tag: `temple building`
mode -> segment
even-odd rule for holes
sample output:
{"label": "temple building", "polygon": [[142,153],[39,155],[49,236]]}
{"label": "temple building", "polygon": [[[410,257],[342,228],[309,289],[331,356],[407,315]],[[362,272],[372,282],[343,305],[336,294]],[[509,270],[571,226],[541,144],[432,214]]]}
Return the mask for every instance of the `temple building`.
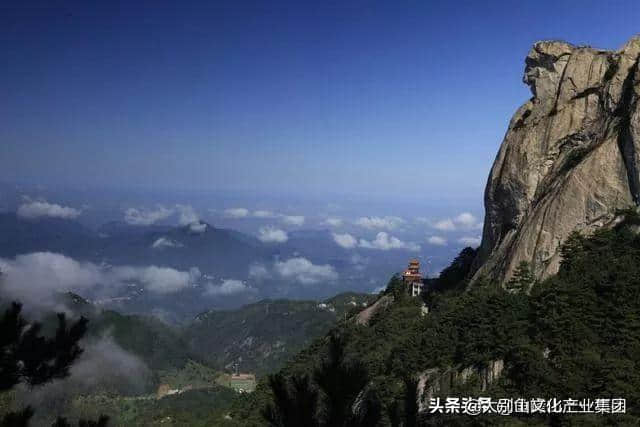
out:
{"label": "temple building", "polygon": [[423,289],[423,278],[420,272],[420,262],[416,259],[412,259],[409,263],[408,267],[402,274],[402,278],[411,296],[415,297],[421,294]]}

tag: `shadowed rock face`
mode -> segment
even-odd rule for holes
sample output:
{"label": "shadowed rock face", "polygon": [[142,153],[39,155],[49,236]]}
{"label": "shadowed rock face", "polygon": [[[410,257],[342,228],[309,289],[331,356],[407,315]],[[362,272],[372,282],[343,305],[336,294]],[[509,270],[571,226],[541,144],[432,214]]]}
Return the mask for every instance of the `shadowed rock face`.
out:
{"label": "shadowed rock face", "polygon": [[482,276],[501,281],[508,280],[520,261],[530,261],[537,277],[544,278],[558,271],[559,263],[559,247],[572,231],[577,230],[587,234],[604,225],[612,219],[616,210],[638,204],[640,187],[640,104],[640,75],[638,68],[640,37],[635,37],[617,52],[597,50],[589,47],[577,47],[558,41],[537,42],[527,56],[524,81],[531,89],[533,97],[518,109],[511,121],[490,173],[485,192],[485,219],[482,242],[476,262],[475,280]]}

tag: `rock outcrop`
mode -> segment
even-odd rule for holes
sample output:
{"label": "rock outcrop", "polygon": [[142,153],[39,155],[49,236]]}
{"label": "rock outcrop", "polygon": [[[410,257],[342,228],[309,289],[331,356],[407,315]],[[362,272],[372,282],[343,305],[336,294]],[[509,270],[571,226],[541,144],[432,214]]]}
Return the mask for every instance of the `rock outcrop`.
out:
{"label": "rock outcrop", "polygon": [[480,390],[484,392],[496,381],[500,378],[504,369],[504,360],[499,359],[490,361],[483,367],[461,367],[445,369],[444,370],[436,368],[429,369],[419,374],[417,380],[417,400],[419,412],[424,412],[428,410],[429,402],[431,398],[439,395],[446,395],[454,386],[465,384],[475,375],[479,383]]}
{"label": "rock outcrop", "polygon": [[474,280],[482,276],[501,281],[507,280],[521,261],[529,261],[537,278],[544,278],[558,271],[560,259],[559,248],[574,229],[588,234],[612,220],[617,210],[638,205],[640,196],[640,74],[638,67],[640,52],[640,37],[634,37],[617,52],[574,46],[564,42],[546,41],[536,43],[527,56],[524,81],[531,89],[533,97],[518,109],[513,117],[490,173],[485,192],[485,219],[482,242],[475,264],[477,269]]}

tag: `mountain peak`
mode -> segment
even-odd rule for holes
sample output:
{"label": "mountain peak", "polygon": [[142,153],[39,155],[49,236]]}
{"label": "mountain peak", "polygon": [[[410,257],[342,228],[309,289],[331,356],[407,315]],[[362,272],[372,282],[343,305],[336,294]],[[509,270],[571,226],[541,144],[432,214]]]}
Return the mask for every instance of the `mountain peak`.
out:
{"label": "mountain peak", "polygon": [[559,267],[561,244],[575,230],[588,234],[610,222],[618,210],[637,205],[640,200],[640,113],[638,101],[640,94],[640,76],[638,72],[638,59],[640,55],[640,38],[636,36],[615,52],[573,45],[560,41],[543,41],[535,43],[525,60],[524,82],[530,86],[534,96],[517,110],[512,119],[490,173],[485,192],[485,220],[482,243],[476,263],[476,278],[482,276],[499,280],[507,280],[521,261],[530,262],[537,277],[543,278],[555,273]]}

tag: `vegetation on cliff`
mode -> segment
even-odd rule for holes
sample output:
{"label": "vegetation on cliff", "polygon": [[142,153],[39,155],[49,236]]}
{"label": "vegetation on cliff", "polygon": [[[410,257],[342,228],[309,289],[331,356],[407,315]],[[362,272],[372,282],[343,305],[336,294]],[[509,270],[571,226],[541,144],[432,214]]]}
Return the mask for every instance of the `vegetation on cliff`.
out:
{"label": "vegetation on cliff", "polygon": [[[637,423],[640,419],[640,409],[635,404],[640,398],[640,238],[634,231],[633,218],[628,217],[626,221],[612,229],[600,230],[590,237],[573,234],[563,246],[560,272],[526,291],[530,276],[523,264],[519,276],[525,283],[513,283],[509,290],[492,282],[479,280],[465,293],[460,284],[447,282],[451,274],[467,268],[470,258],[463,262],[458,258],[452,266],[424,297],[432,310],[427,316],[421,316],[420,301],[402,293],[397,278],[392,279],[386,292],[394,294],[395,302],[373,316],[368,326],[347,322],[336,327],[329,336],[317,340],[288,364],[280,374],[294,383],[306,375],[310,377],[330,359],[331,336],[338,335],[344,340],[344,362],[364,367],[368,380],[367,391],[378,399],[382,408],[379,425],[400,425],[402,418],[393,415],[400,408],[407,407],[407,380],[431,369],[460,371],[470,367],[473,374],[442,391],[442,396],[474,396],[575,399],[590,398],[626,398],[627,415],[556,415],[541,417],[482,417],[422,415],[420,420],[405,420],[403,426],[418,422],[424,425],[456,425],[503,424],[508,421],[512,425],[592,425]],[[234,411],[234,418],[247,425],[266,425],[265,421],[255,409],[273,404],[269,384],[263,382],[256,393]],[[479,374],[495,360],[504,361],[504,372],[485,389]],[[323,395],[322,387],[311,382],[309,386]]]}

